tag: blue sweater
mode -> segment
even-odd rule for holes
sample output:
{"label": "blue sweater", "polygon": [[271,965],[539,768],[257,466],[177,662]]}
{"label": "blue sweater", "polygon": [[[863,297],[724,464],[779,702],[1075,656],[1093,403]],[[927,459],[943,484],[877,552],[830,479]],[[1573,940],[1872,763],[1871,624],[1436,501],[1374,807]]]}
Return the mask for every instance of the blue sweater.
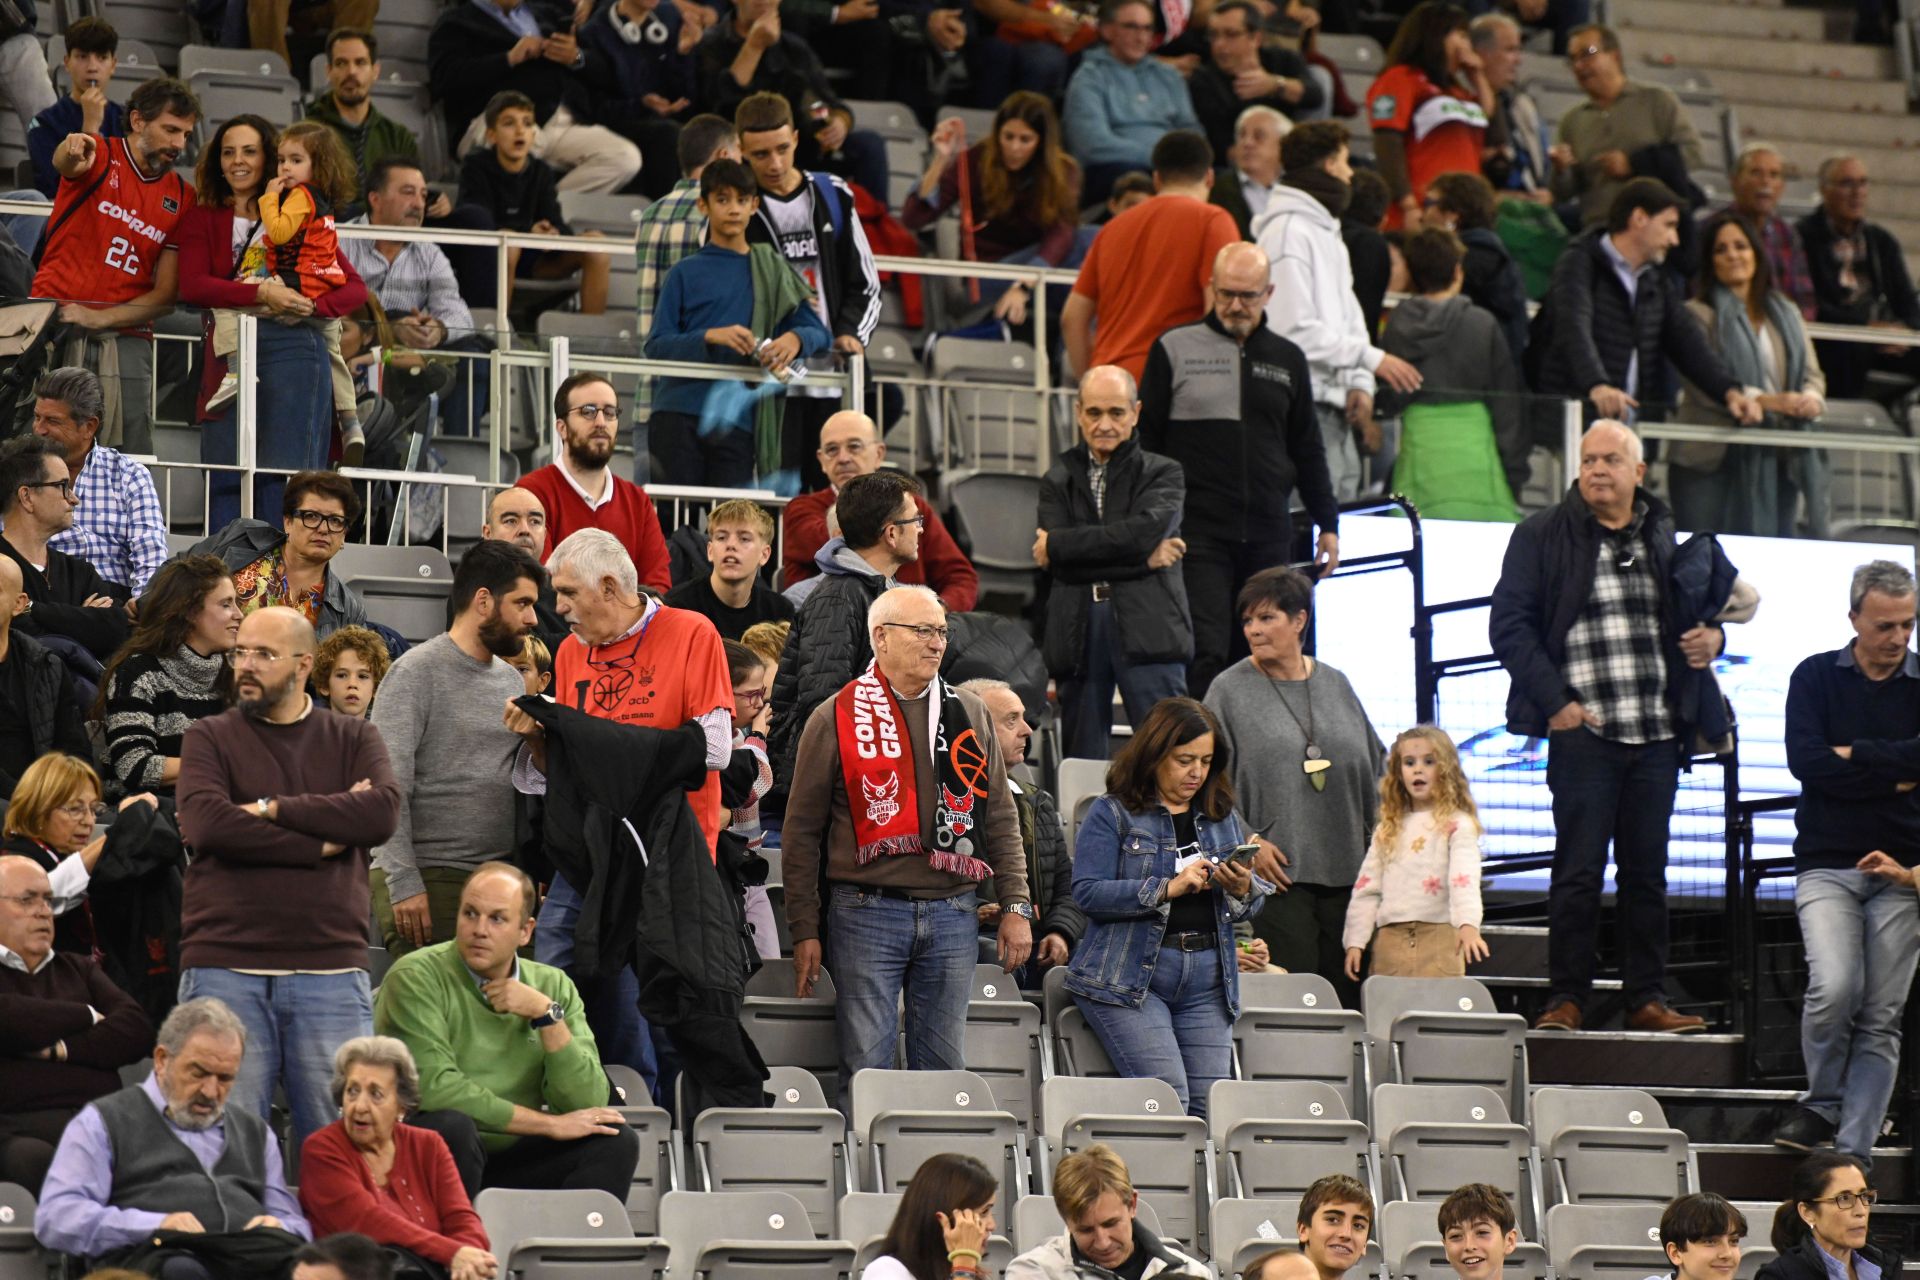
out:
{"label": "blue sweater", "polygon": [[[1920,862],[1920,789],[1897,791],[1900,782],[1920,781],[1920,659],[1909,651],[1901,671],[1880,684],[1866,678],[1855,663],[1850,646],[1808,657],[1793,671],[1787,696],[1785,742],[1790,770],[1803,786],[1796,812],[1795,868],[1851,868],[1868,852],[1880,848],[1909,868]],[[1851,745],[1852,759],[1841,759],[1831,748]]]}
{"label": "blue sweater", "polygon": [[[706,330],[732,325],[751,326],[754,305],[749,255],[709,244],[673,265],[661,290],[651,330],[643,348],[648,359],[751,366],[758,361],[704,342]],[[699,416],[712,380],[663,377],[656,386],[654,409]],[[771,337],[797,332],[803,356],[817,355],[828,347],[831,338],[813,305],[803,303],[777,325]]]}
{"label": "blue sweater", "polygon": [[1151,152],[1162,135],[1174,129],[1201,130],[1186,82],[1179,72],[1151,55],[1130,66],[1121,64],[1104,46],[1088,50],[1067,87],[1063,119],[1070,152],[1083,165],[1114,163],[1151,169]]}
{"label": "blue sweater", "polygon": [[[60,177],[53,164],[53,155],[59,144],[71,134],[80,131],[83,118],[82,106],[69,95],[63,95],[53,105],[35,116],[28,131],[27,145],[34,175],[34,187],[51,199],[55,194]],[[109,102],[102,120],[100,135],[108,138],[125,136],[126,131],[126,114],[121,104]],[[31,252],[31,245],[22,247]]]}

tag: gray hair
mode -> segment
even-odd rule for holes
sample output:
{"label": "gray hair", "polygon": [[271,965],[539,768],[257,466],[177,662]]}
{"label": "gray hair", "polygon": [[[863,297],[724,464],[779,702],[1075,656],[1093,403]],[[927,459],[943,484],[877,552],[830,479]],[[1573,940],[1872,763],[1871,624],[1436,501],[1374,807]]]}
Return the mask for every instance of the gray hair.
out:
{"label": "gray hair", "polygon": [[1850,592],[1850,611],[1857,613],[1870,592],[1877,592],[1895,599],[1911,597],[1916,593],[1916,578],[1905,566],[1890,560],[1875,560],[1857,568],[1853,575]]}
{"label": "gray hair", "polygon": [[64,402],[77,424],[100,420],[104,411],[104,394],[101,382],[93,372],[81,367],[69,366],[54,369],[42,376],[35,385],[34,397]]}
{"label": "gray hair", "polygon": [[869,635],[880,626],[895,619],[898,615],[900,607],[907,598],[922,598],[944,609],[944,604],[932,589],[923,585],[900,585],[884,591],[870,604],[867,616],[867,629]]}
{"label": "gray hair", "polygon": [[1250,120],[1270,117],[1282,139],[1292,130],[1293,122],[1275,108],[1262,104],[1257,104],[1246,108],[1237,115],[1234,122],[1234,130],[1235,136]]}
{"label": "gray hair", "polygon": [[959,684],[957,688],[983,698],[990,692],[1001,691],[1015,692],[1007,681],[985,677],[976,677]]}
{"label": "gray hair", "polygon": [[179,1054],[194,1035],[203,1033],[220,1037],[232,1037],[239,1040],[244,1048],[247,1037],[246,1027],[236,1013],[221,1000],[211,997],[199,997],[176,1005],[163,1022],[157,1034],[157,1044],[171,1057]]}
{"label": "gray hair", "polygon": [[1858,161],[1859,157],[1855,154],[1850,152],[1839,152],[1828,156],[1821,161],[1817,170],[1817,181],[1819,186],[1823,188],[1827,185],[1832,170],[1839,165],[1848,161]]}
{"label": "gray hair", "polygon": [[1783,159],[1777,144],[1761,141],[1748,143],[1740,149],[1731,176],[1738,176],[1752,159],[1762,154],[1771,155],[1778,159]]}
{"label": "gray hair", "polygon": [[1500,12],[1489,12],[1476,17],[1469,25],[1470,42],[1476,51],[1491,47],[1497,35],[1504,30],[1510,30],[1519,35],[1522,30],[1518,22],[1508,15]]}
{"label": "gray hair", "polygon": [[566,568],[596,587],[603,579],[611,578],[622,592],[630,597],[640,595],[640,589],[637,571],[630,555],[616,536],[602,529],[585,528],[576,531],[561,541],[550,556],[547,566],[550,575]]}
{"label": "gray hair", "polygon": [[1084,398],[1086,386],[1091,379],[1098,375],[1108,373],[1119,374],[1125,389],[1124,398],[1130,405],[1138,401],[1137,382],[1130,371],[1121,366],[1110,364],[1095,366],[1087,370],[1080,380],[1077,391],[1077,398]]}
{"label": "gray hair", "polygon": [[335,1107],[342,1106],[348,1073],[357,1065],[392,1068],[395,1077],[396,1092],[402,1115],[410,1114],[418,1108],[420,1101],[419,1075],[408,1045],[392,1036],[370,1035],[351,1038],[340,1046],[334,1056],[330,1090]]}

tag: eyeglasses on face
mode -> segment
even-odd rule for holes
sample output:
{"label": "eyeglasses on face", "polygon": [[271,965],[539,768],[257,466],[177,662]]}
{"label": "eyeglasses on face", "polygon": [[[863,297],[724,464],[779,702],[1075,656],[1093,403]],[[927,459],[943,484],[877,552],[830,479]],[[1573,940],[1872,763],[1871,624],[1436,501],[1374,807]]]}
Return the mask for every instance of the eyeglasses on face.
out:
{"label": "eyeglasses on face", "polygon": [[946,627],[926,624],[907,624],[891,622],[879,624],[884,627],[906,630],[925,643],[943,645],[947,643],[950,634]]}
{"label": "eyeglasses on face", "polygon": [[755,706],[763,704],[769,695],[765,688],[754,688],[756,689],[737,690],[734,695],[736,700],[748,706]]}
{"label": "eyeglasses on face", "polygon": [[1244,291],[1230,290],[1216,287],[1214,290],[1215,296],[1223,302],[1249,305],[1264,302],[1269,290],[1265,288],[1253,291]]}
{"label": "eyeglasses on face", "polygon": [[280,655],[270,649],[251,647],[236,647],[230,651],[232,661],[234,665],[257,662],[261,665],[272,665],[288,655]]}
{"label": "eyeglasses on face", "polygon": [[916,526],[924,529],[927,517],[923,514],[917,514],[910,518],[893,520],[889,522],[891,526]]}
{"label": "eyeglasses on face", "polygon": [[575,406],[569,410],[569,415],[578,415],[589,423],[602,420],[610,424],[617,424],[620,416],[618,406],[613,404],[598,405],[588,404]]}
{"label": "eyeglasses on face", "polygon": [[54,812],[76,821],[96,818],[104,807],[94,801],[76,800],[55,808]]}
{"label": "eyeglasses on face", "polygon": [[292,514],[306,529],[316,531],[324,529],[329,532],[338,533],[344,532],[348,523],[345,515],[321,512],[309,509],[299,509]]}
{"label": "eyeglasses on face", "polygon": [[63,479],[25,483],[20,487],[28,489],[37,489],[48,488],[58,490],[63,497],[70,498],[74,492],[72,479]]}
{"label": "eyeglasses on face", "polygon": [[50,892],[30,892],[21,894],[4,896],[0,900],[11,904],[20,910],[31,913],[39,906],[43,906],[51,913],[55,902],[54,895]]}
{"label": "eyeglasses on face", "polygon": [[1569,63],[1577,63],[1595,57],[1609,51],[1599,44],[1591,44],[1575,49],[1569,49],[1567,56]]}
{"label": "eyeglasses on face", "polygon": [[1859,1192],[1843,1191],[1833,1196],[1815,1199],[1807,1202],[1815,1204],[1831,1204],[1842,1211],[1851,1211],[1858,1204],[1863,1204],[1869,1208],[1876,1204],[1879,1197],[1877,1190],[1867,1189]]}

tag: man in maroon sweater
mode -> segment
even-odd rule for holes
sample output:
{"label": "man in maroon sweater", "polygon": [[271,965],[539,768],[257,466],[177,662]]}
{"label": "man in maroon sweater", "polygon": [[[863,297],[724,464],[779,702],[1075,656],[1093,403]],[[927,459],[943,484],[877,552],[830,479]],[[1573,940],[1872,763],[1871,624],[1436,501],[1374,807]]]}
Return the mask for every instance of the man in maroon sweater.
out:
{"label": "man in maroon sweater", "polygon": [[53,952],[54,923],[52,890],[46,872],[27,857],[0,855],[0,1182],[18,1183],[37,1195],[61,1133],[80,1107],[121,1087],[117,1068],[145,1057],[153,1044],[154,1031],[139,1005],[117,987],[89,957]]}
{"label": "man in maroon sweater", "polygon": [[[785,509],[783,520],[782,589],[821,573],[814,559],[828,541],[827,512],[837,501],[839,490],[854,477],[875,472],[885,460],[886,448],[872,419],[861,413],[842,411],[831,416],[822,427],[817,455],[832,487],[794,498]],[[918,559],[903,566],[894,580],[900,585],[925,585],[934,588],[949,613],[973,611],[979,593],[977,572],[925,498],[916,494],[914,500],[925,521],[920,537]]]}
{"label": "man in maroon sweater", "polygon": [[184,882],[180,999],[214,996],[231,1007],[247,1027],[247,1048],[232,1102],[267,1119],[276,1081],[284,1085],[295,1123],[291,1153],[336,1114],[329,1094],[333,1054],[340,1042],[373,1032],[368,957],[370,905],[369,850],[393,836],[402,798],[379,733],[370,722],[320,708],[305,691],[314,664],[315,634],[303,615],[289,608],[261,608],[243,621],[232,656],[237,707],[192,725],[184,742],[177,794],[181,830],[195,857]]}

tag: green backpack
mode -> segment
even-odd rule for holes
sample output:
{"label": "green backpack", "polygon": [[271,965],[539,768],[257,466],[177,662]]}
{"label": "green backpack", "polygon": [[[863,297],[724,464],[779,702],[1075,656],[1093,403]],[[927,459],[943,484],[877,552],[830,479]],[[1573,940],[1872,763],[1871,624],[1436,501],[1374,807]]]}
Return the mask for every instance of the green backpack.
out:
{"label": "green backpack", "polygon": [[1552,207],[1516,198],[1500,200],[1495,227],[1496,233],[1520,266],[1528,298],[1538,301],[1545,297],[1551,283],[1555,265],[1571,237]]}

